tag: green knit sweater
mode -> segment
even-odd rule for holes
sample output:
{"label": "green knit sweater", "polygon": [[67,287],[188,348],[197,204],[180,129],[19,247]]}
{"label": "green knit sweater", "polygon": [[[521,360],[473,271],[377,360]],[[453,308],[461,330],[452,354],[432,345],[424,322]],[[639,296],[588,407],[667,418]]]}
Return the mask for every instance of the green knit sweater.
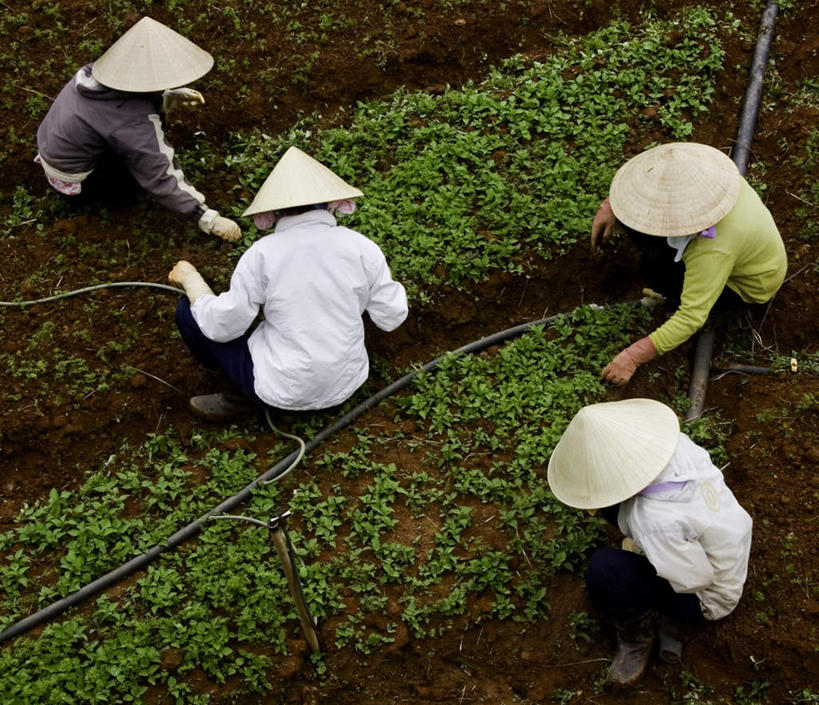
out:
{"label": "green knit sweater", "polygon": [[783,241],[770,213],[754,190],[743,178],[738,199],[731,211],[716,224],[716,236],[712,239],[697,237],[688,244],[682,256],[685,267],[685,273],[680,306],[667,322],[649,335],[659,354],[665,353],[681,344],[703,326],[712,307],[727,285],[747,303],[764,303],[774,295],[783,282],[787,266],[787,260]]}

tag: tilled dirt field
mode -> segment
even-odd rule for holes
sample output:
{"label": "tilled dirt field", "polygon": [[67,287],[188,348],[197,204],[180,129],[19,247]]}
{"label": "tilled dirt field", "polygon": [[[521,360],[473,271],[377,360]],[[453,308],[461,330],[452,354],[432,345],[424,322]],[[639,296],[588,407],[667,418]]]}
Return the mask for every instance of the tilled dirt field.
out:
{"label": "tilled dirt field", "polygon": [[[276,667],[277,691],[266,700],[232,694],[231,689],[192,678],[197,687],[232,702],[379,703],[471,703],[554,702],[553,693],[575,691],[573,702],[665,703],[673,692],[677,702],[816,702],[819,690],[819,607],[817,603],[818,421],[819,381],[806,375],[784,373],[760,378],[726,376],[710,382],[706,410],[730,421],[728,484],[756,521],[750,571],[744,601],[731,617],[688,634],[684,668],[715,690],[692,699],[674,666],[656,665],[637,690],[603,694],[595,689],[611,653],[613,634],[607,631],[581,650],[568,638],[566,620],[574,611],[590,611],[579,576],[565,575],[550,601],[552,620],[531,624],[489,621],[458,625],[442,638],[406,640],[367,658],[348,648],[327,653],[328,676],[317,677],[297,652]],[[111,356],[138,370],[131,378],[92,396],[77,399],[55,379],[47,398],[33,403],[20,380],[4,376],[0,458],[0,525],[9,523],[21,505],[44,497],[52,487],[71,488],[126,441],[138,443],[155,430],[171,426],[188,433],[196,423],[187,412],[187,395],[209,391],[210,381],[195,368],[179,340],[169,340],[174,308],[168,297],[141,292],[108,292],[97,295],[95,308],[82,298],[2,313],[2,353],[24,351],[31,334],[53,319],[60,341],[78,341],[72,331],[92,327],[91,339],[73,344],[95,348],[135,334],[139,345]],[[549,53],[559,32],[574,36],[596,29],[618,14],[636,15],[631,3],[584,2],[464,3],[443,11],[437,2],[397,2],[389,43],[377,61],[365,61],[353,47],[384,28],[373,25],[378,14],[368,1],[349,6],[349,40],[316,47],[315,70],[301,83],[277,91],[267,86],[250,86],[251,99],[238,106],[232,85],[203,86],[210,108],[199,115],[197,129],[214,134],[257,126],[272,134],[284,130],[300,115],[319,110],[327,122],[339,120],[338,111],[360,99],[385,95],[399,86],[436,91],[483,75],[487,67],[518,51],[533,56]],[[793,186],[806,181],[798,159],[819,112],[814,105],[793,100],[804,82],[819,76],[818,3],[806,1],[780,18],[772,52],[774,79],[767,87],[753,148],[751,173],[767,184],[766,198],[790,254],[788,279],[769,310],[746,362],[764,359],[766,351],[815,353],[819,342],[817,240],[804,237],[804,204]],[[634,252],[625,251],[599,260],[580,242],[559,262],[545,263],[527,278],[498,274],[468,293],[441,289],[396,332],[387,336],[368,326],[368,348],[397,369],[435,356],[493,332],[588,302],[620,301],[639,293]],[[104,252],[110,234],[173,229],[174,217],[137,203],[115,205],[102,220],[91,213],[70,214],[46,226],[48,237],[25,223],[0,242],[0,298],[42,295],[29,275],[63,252],[60,239],[73,238],[76,267],[60,289],[78,288],[106,267],[105,257],[83,257],[83,251]],[[708,116],[696,127],[692,139],[729,149],[735,136],[760,13],[745,2],[731,8],[750,36],[731,38],[723,77]],[[4,121],[27,140],[8,144],[0,180],[0,191],[8,196],[20,182],[39,195],[47,188],[32,159],[36,124],[25,112],[4,109]],[[221,61],[228,56],[253,68],[275,56],[288,58],[305,52],[286,35],[271,30],[269,55],[251,46],[220,43],[220,16],[214,14],[211,36],[194,37]],[[200,246],[189,240],[179,247],[161,247],[110,272],[110,280],[163,280],[177,258],[196,260]],[[642,368],[630,385],[613,396],[651,396],[687,387],[687,379],[652,378]],[[94,19],[92,4],[61,0],[75,36]],[[196,144],[191,125],[174,127],[171,136],[180,152]],[[690,343],[658,367],[667,374],[693,350]],[[692,2],[638,3],[662,15]],[[35,57],[48,57],[56,48],[35,42],[19,45]],[[54,96],[69,72],[31,88]],[[30,12],[30,27],[50,21],[43,2]],[[232,184],[197,184],[203,191],[229,197]],[[157,5],[151,13],[170,24],[173,15]],[[389,411],[375,409],[368,421],[390,420]],[[65,52],[80,61],[81,52],[67,44]],[[218,254],[226,261],[227,243]],[[5,198],[0,217],[10,209]],[[716,358],[723,354],[718,336]]]}

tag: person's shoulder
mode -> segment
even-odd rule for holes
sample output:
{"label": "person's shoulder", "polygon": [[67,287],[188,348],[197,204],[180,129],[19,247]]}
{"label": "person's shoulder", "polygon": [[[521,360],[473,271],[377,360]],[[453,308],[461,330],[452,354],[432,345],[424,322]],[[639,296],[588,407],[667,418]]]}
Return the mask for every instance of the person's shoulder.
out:
{"label": "person's shoulder", "polygon": [[731,232],[726,233],[719,230],[718,225],[715,238],[708,238],[699,236],[694,238],[687,246],[682,256],[683,263],[687,263],[699,257],[706,257],[714,261],[717,256],[721,256],[730,259],[735,256],[735,251],[736,239]]}
{"label": "person's shoulder", "polygon": [[342,225],[336,225],[335,230],[336,236],[340,236],[345,238],[365,251],[376,252],[382,252],[378,244],[365,235],[357,231]]}
{"label": "person's shoulder", "polygon": [[277,239],[274,231],[261,236],[252,243],[245,251],[242,256],[247,255],[255,255],[270,251],[275,251]]}

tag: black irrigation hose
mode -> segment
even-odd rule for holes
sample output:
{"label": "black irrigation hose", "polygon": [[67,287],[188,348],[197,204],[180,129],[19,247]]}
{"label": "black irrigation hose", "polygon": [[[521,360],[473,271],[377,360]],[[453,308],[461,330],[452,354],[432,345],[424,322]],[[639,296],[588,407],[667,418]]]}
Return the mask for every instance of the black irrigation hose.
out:
{"label": "black irrigation hose", "polygon": [[774,369],[767,367],[756,366],[740,364],[730,364],[725,367],[717,365],[710,365],[710,372],[717,374],[728,374],[733,373],[737,374],[760,375],[764,375],[777,374]]}
{"label": "black irrigation hose", "polygon": [[732,158],[742,174],[746,173],[763,88],[764,78],[778,13],[777,1],[769,0],[761,20],[759,32],[751,67],[749,81],[744,100],[736,143]]}
{"label": "black irrigation hose", "polygon": [[[275,479],[286,472],[302,450],[292,453],[257,478],[238,493],[170,536],[165,543],[155,546],[69,595],[0,631],[0,644],[54,618],[69,608],[76,606],[94,595],[124,579],[136,571],[143,569],[156,560],[165,552],[175,548],[195,536],[211,517],[218,514],[228,514],[232,510],[250,499],[255,488]],[[440,356],[397,380],[370,397],[306,443],[303,452],[308,453],[385,399],[406,387],[420,372],[434,370],[445,356]],[[542,319],[522,324],[488,336],[461,347],[449,354],[462,354],[475,353],[519,335],[535,326],[549,324],[562,314],[557,314]],[[637,305],[642,301],[630,301],[627,305]]]}
{"label": "black irrigation hose", "polygon": [[[226,513],[250,499],[253,489],[260,483],[273,480],[287,469],[299,453],[294,451],[235,495],[175,533],[163,544],[154,547],[64,598],[15,623],[0,633],[0,644],[56,617],[63,612],[152,563],[166,551],[175,548],[196,535],[204,524],[212,515]],[[763,79],[778,9],[776,2],[771,1],[764,12],[742,113],[741,125],[733,158],[741,173],[745,173],[761,95]],[[384,388],[315,436],[304,448],[308,453],[386,398],[406,387],[421,372],[436,369],[443,355]],[[708,329],[699,337],[689,395],[692,403],[685,420],[696,418],[702,413],[714,339],[712,330]],[[493,334],[455,350],[454,355],[477,352],[521,334],[533,326],[552,323],[557,315],[524,324]],[[0,302],[0,306],[21,306],[47,302],[101,288],[120,286],[151,286],[183,293],[173,287],[145,282],[125,282],[99,285],[29,302]]]}
{"label": "black irrigation hose", "polygon": [[[761,20],[759,33],[751,68],[749,81],[744,100],[736,143],[732,158],[742,175],[746,173],[761,97],[766,67],[778,12],[778,6],[775,1],[769,0]],[[711,359],[715,335],[712,328],[707,327],[699,334],[694,355],[689,393],[690,406],[686,414],[686,422],[701,416],[704,407],[707,383],[711,369]]]}
{"label": "black irrigation hose", "polygon": [[819,373],[803,372],[795,368],[788,372],[782,370],[766,367],[732,363],[726,366],[722,366],[718,364],[712,364],[710,368],[711,373],[718,376],[711,379],[719,378],[729,374],[741,374],[759,376],[773,375],[780,376],[786,373],[785,376],[791,376],[798,375],[804,377],[815,378],[819,378]]}

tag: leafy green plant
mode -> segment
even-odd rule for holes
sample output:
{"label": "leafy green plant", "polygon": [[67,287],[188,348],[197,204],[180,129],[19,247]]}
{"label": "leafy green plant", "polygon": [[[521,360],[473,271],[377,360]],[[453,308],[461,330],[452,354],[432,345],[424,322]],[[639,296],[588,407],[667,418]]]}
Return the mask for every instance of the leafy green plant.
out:
{"label": "leafy green plant", "polygon": [[361,104],[347,127],[316,130],[310,119],[276,139],[263,134],[236,135],[227,161],[245,194],[257,190],[272,165],[290,144],[300,145],[367,193],[349,223],[383,246],[393,269],[418,301],[433,296],[437,284],[465,285],[483,278],[494,268],[521,273],[538,258],[548,259],[565,251],[586,231],[588,215],[596,206],[622,156],[626,138],[632,129],[627,116],[644,111],[644,118],[677,140],[691,133],[693,119],[707,109],[724,56],[718,33],[725,30],[707,10],[689,9],[681,22],[650,21],[639,29],[618,21],[586,38],[572,42],[560,54],[533,64],[518,56],[495,69],[484,82],[448,90],[440,96],[399,91],[391,100]]}

